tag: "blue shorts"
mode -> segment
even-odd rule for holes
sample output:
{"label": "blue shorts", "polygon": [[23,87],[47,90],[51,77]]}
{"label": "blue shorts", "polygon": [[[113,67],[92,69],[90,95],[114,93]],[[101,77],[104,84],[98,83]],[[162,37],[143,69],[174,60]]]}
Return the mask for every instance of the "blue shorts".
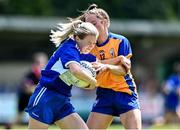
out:
{"label": "blue shorts", "polygon": [[96,112],[99,113],[106,114],[114,116],[120,116],[120,114],[125,113],[131,110],[136,109],[140,109],[139,102],[136,94],[134,92],[132,95],[126,94],[128,93],[118,92],[114,91],[110,89],[100,88],[98,88],[97,91],[97,97],[92,109],[92,112]]}
{"label": "blue shorts", "polygon": [[56,121],[61,119],[75,112],[74,109],[74,108],[70,102],[70,98],[61,94],[57,92],[52,90],[49,90],[45,87],[40,86],[42,85],[38,85],[34,92],[30,98],[29,103],[25,111],[28,112],[31,117],[41,122],[48,124],[52,124]]}

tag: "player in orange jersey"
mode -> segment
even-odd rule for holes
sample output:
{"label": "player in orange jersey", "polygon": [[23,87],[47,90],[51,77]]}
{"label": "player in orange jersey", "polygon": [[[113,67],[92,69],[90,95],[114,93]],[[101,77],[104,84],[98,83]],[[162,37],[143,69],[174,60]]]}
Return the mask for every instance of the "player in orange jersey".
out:
{"label": "player in orange jersey", "polygon": [[[125,129],[136,129],[141,130],[141,115],[136,86],[134,80],[130,71],[130,59],[132,56],[132,52],[130,44],[127,38],[121,35],[110,33],[108,29],[110,25],[110,20],[107,12],[100,8],[97,8],[97,5],[94,4],[89,6],[87,10],[83,12],[83,14],[75,19],[80,19],[83,21],[90,22],[95,25],[99,32],[99,35],[96,46],[94,48],[91,52],[94,55],[103,63],[107,64],[95,63],[96,68],[102,68],[98,75],[97,74],[97,79],[99,86],[97,89],[97,96],[90,115],[88,119],[87,124],[90,129],[107,129],[109,125],[110,125],[112,121],[114,116],[120,117],[120,120]],[[121,59],[122,63],[117,64],[117,59]]]}

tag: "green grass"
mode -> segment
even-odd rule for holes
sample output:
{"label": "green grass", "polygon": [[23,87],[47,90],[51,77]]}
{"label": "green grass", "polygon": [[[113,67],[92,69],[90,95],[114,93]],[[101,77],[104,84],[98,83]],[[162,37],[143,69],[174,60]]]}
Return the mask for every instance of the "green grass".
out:
{"label": "green grass", "polygon": [[[155,126],[151,126],[145,129],[148,130],[164,130],[162,129],[166,130],[164,129],[169,130],[180,130],[180,123],[179,125],[175,125],[171,124],[173,125],[167,125]],[[108,129],[109,130],[117,129],[120,130],[124,130],[123,126],[116,124],[111,125]],[[22,129],[27,129],[27,125],[15,125],[17,126],[13,126],[13,129],[24,130]],[[48,129],[58,129],[58,127],[54,125],[53,125]],[[0,126],[0,129],[4,129],[4,127],[2,126]]]}
{"label": "green grass", "polygon": [[[27,129],[27,125],[15,125],[14,127],[13,125],[13,129],[21,129],[19,130]],[[114,125],[110,126],[111,127],[107,130],[116,129],[123,130],[123,127],[120,125]],[[58,129],[58,127],[54,125],[53,125],[48,128],[50,129]],[[2,126],[0,126],[0,129],[4,129],[4,127]]]}
{"label": "green grass", "polygon": [[[13,125],[13,129],[24,130],[22,129],[27,129],[27,125],[15,125],[14,127]],[[114,129],[123,130],[123,127],[120,125],[112,125],[112,127],[111,125],[109,129],[108,127],[108,130]],[[57,126],[53,125],[48,128],[50,129],[59,129]],[[4,129],[4,127],[2,126],[0,126],[0,129]]]}
{"label": "green grass", "polygon": [[109,130],[113,129],[124,130],[124,127],[122,125],[118,124],[114,124],[112,125],[107,129]]}
{"label": "green grass", "polygon": [[171,130],[175,129],[180,130],[180,123],[178,124],[162,125],[156,126],[155,125],[150,127],[150,129],[166,129]]}

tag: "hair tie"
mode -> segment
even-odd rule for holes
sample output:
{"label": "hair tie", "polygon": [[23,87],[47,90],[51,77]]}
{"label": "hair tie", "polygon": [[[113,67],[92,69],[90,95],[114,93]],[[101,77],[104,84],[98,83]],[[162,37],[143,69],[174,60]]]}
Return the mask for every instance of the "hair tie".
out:
{"label": "hair tie", "polygon": [[88,10],[92,10],[97,8],[97,5],[95,4],[93,4],[89,6]]}

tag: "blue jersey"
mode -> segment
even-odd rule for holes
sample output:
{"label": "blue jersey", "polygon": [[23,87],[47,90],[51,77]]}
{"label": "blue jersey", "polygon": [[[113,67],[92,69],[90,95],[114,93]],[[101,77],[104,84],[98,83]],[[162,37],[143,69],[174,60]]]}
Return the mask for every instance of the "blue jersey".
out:
{"label": "blue jersey", "polygon": [[79,49],[76,43],[73,39],[68,39],[62,42],[60,46],[54,53],[51,57],[47,65],[44,70],[41,71],[42,77],[40,80],[40,84],[45,87],[51,90],[54,90],[58,92],[67,96],[71,96],[71,90],[72,86],[69,86],[59,78],[59,76],[69,70],[68,65],[73,62],[80,64],[81,59],[82,60],[85,60],[91,62],[92,62],[96,61],[96,57],[90,54],[81,54]]}
{"label": "blue jersey", "polygon": [[165,96],[165,105],[166,109],[173,111],[176,111],[176,109],[178,105],[179,101],[179,97],[177,93],[178,90],[180,86],[180,77],[178,75],[174,74],[172,74],[168,79],[166,82],[166,89],[167,89],[169,93],[166,95]]}
{"label": "blue jersey", "polygon": [[29,103],[26,109],[26,113],[27,111],[31,117],[37,120],[46,124],[52,124],[57,121],[62,119],[67,116],[75,112],[74,108],[70,102],[71,90],[72,86],[71,85],[69,86],[64,82],[60,79],[61,74],[63,74],[67,71],[69,70],[68,65],[73,62],[80,64],[80,60],[85,60],[91,62],[95,61],[97,57],[95,57],[90,54],[80,54],[80,52],[75,41],[72,39],[68,39],[64,41],[63,41],[60,46],[57,50],[51,57],[47,65],[44,70],[41,71],[42,76],[40,80],[40,84],[38,84],[36,88],[29,101]]}

